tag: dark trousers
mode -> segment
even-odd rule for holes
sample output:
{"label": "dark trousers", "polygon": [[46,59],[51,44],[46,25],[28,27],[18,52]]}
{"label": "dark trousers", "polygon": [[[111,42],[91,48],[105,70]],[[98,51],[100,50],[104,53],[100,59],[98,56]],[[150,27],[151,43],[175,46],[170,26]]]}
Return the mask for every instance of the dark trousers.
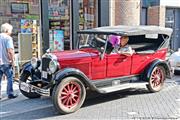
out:
{"label": "dark trousers", "polygon": [[5,65],[0,65],[0,91],[1,89],[1,83],[3,74],[5,74],[7,79],[7,95],[12,95],[13,93],[13,70],[11,65],[9,64],[3,64]]}

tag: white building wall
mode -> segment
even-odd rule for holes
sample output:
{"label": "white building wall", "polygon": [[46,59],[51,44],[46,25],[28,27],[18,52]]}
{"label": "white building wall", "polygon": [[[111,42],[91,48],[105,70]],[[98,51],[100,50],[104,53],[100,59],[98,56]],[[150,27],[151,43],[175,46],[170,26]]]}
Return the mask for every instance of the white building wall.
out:
{"label": "white building wall", "polygon": [[160,5],[163,6],[167,6],[180,7],[180,0],[160,0]]}

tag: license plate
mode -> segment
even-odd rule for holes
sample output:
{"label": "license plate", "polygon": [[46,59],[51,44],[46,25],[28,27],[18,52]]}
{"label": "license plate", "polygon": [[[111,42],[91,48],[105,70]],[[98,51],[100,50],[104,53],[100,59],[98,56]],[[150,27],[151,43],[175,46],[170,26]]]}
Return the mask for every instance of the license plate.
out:
{"label": "license plate", "polygon": [[30,92],[30,88],[28,84],[22,82],[21,84],[20,82],[20,89],[26,92]]}
{"label": "license plate", "polygon": [[42,77],[47,79],[47,72],[43,71],[42,72]]}

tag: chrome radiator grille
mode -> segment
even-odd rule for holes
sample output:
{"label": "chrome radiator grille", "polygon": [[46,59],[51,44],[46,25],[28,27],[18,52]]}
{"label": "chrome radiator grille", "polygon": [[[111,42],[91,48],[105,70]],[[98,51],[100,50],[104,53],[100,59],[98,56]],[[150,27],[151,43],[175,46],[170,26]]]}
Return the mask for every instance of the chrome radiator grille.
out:
{"label": "chrome radiator grille", "polygon": [[44,59],[43,57],[41,62],[42,66],[42,69],[41,67],[42,71],[41,79],[47,82],[50,82],[51,78],[52,80],[52,75],[48,74],[49,64],[51,60],[51,58],[44,57]]}
{"label": "chrome radiator grille", "polygon": [[42,58],[42,71],[47,71],[47,70],[49,66],[49,64],[51,60],[52,59],[48,58],[44,57],[46,58]]}

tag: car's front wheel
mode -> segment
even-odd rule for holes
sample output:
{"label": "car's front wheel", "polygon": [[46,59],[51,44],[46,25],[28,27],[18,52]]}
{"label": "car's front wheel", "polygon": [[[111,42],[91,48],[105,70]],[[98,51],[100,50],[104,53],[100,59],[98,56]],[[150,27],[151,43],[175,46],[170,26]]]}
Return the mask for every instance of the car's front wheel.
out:
{"label": "car's front wheel", "polygon": [[81,107],[84,102],[86,95],[86,90],[83,83],[77,78],[73,77],[66,77],[68,78],[64,78],[59,84],[59,85],[54,88],[52,98],[53,96],[53,103],[55,107],[60,113],[65,114],[71,113],[76,111]]}
{"label": "car's front wheel", "polygon": [[29,91],[28,93],[25,89],[23,91],[22,87],[23,89],[23,83],[27,83],[28,82],[30,77],[30,73],[28,72],[23,72],[20,77],[19,85],[19,89],[20,91],[25,97],[30,98],[38,98],[42,95],[40,95],[34,92]]}
{"label": "car's front wheel", "polygon": [[150,92],[157,92],[161,90],[164,84],[165,78],[166,78],[165,71],[164,67],[160,66],[156,66],[152,71],[149,79],[149,83],[148,83],[147,87]]}

